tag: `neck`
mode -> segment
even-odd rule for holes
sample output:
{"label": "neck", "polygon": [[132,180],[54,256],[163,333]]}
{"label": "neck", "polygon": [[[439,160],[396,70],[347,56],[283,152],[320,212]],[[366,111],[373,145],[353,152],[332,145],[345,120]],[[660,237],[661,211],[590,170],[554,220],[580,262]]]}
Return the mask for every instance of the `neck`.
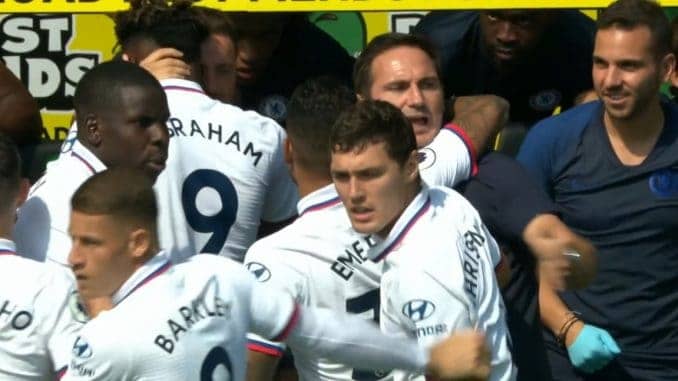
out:
{"label": "neck", "polygon": [[297,183],[300,198],[305,197],[311,193],[316,191],[332,183],[331,177],[326,173],[321,174],[310,171],[297,166],[294,170],[294,177]]}
{"label": "neck", "polygon": [[13,209],[11,213],[7,212],[0,216],[0,238],[8,239],[9,240],[13,240],[13,231],[16,218],[16,215]]}
{"label": "neck", "polygon": [[390,223],[384,227],[381,231],[376,234],[382,239],[386,239],[392,230],[396,223],[401,217],[404,212],[410,205],[422,189],[421,180],[415,183],[409,190],[407,190],[404,198],[403,207]]}
{"label": "neck", "polygon": [[89,318],[94,319],[102,312],[110,310],[114,307],[111,297],[107,296],[102,296],[104,297],[99,297],[84,299],[82,301],[87,312]]}
{"label": "neck", "polygon": [[605,111],[604,118],[604,125],[609,136],[614,139],[618,139],[628,145],[639,144],[656,139],[662,131],[664,123],[664,114],[659,99],[649,104],[644,110],[631,118],[623,119],[614,118]]}

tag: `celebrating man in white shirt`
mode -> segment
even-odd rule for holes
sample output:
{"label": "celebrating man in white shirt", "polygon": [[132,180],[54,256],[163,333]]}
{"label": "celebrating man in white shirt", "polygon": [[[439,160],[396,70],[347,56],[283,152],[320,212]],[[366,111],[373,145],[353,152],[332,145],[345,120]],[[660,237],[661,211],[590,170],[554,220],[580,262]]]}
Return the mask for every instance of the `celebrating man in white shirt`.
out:
{"label": "celebrating man in white shirt", "polygon": [[[416,337],[425,347],[459,329],[476,327],[485,332],[492,355],[491,380],[511,380],[515,378],[515,368],[512,363],[504,307],[494,271],[501,258],[497,245],[487,231],[475,210],[462,196],[447,188],[429,188],[420,180],[415,137],[409,122],[401,112],[389,103],[381,101],[364,101],[342,113],[333,127],[330,139],[331,154],[331,175],[354,230],[363,234],[370,234],[375,241],[367,250],[366,257],[383,266],[381,285],[381,328],[388,333]],[[398,374],[396,379],[411,379],[424,375],[415,373]]]}
{"label": "celebrating man in white shirt", "polygon": [[10,381],[42,380],[60,378],[65,371],[69,359],[73,341],[86,315],[79,309],[73,281],[68,271],[63,267],[48,263],[41,263],[18,256],[12,237],[16,209],[26,196],[28,185],[25,180],[21,180],[19,155],[15,146],[8,137],[0,134],[0,192],[3,196],[0,202],[0,379]]}
{"label": "celebrating man in white shirt", "polygon": [[245,375],[245,332],[250,330],[269,339],[286,340],[296,347],[360,367],[389,367],[427,373],[441,379],[484,376],[489,370],[484,351],[480,350],[459,358],[449,356],[469,344],[464,335],[454,336],[430,350],[420,349],[414,341],[384,336],[374,327],[360,318],[337,314],[333,311],[300,307],[289,295],[260,284],[237,262],[211,255],[197,255],[185,263],[172,266],[166,253],[159,251],[156,229],[157,209],[151,181],[138,172],[120,168],[107,170],[91,177],[73,194],[70,232],[74,244],[69,259],[76,278],[79,293],[91,318],[73,344],[73,356],[66,376],[68,380],[114,380],[151,379],[174,380],[198,379],[243,380]]}
{"label": "celebrating man in white shirt", "polygon": [[78,84],[74,97],[74,104],[78,126],[77,137],[67,154],[61,155],[57,161],[49,164],[45,174],[31,188],[28,199],[19,211],[15,232],[15,238],[19,252],[23,255],[41,261],[48,260],[66,266],[71,243],[67,233],[70,211],[69,201],[75,190],[90,176],[109,167],[123,166],[142,169],[154,180],[164,168],[168,149],[168,133],[165,123],[169,115],[166,97],[158,81],[146,71],[135,65],[120,61],[103,63],[86,73]]}
{"label": "celebrating man in white shirt", "polygon": [[286,132],[275,122],[252,111],[246,111],[210,98],[199,84],[201,42],[207,38],[209,32],[186,2],[175,2],[171,5],[161,2],[133,2],[130,10],[115,15],[115,30],[125,58],[133,62],[140,62],[159,48],[174,48],[182,53],[182,58],[192,69],[190,74],[161,81],[169,102],[170,117],[168,121],[170,140],[167,168],[158,179],[156,186],[160,208],[160,239],[174,261],[180,262],[197,253],[221,254],[241,262],[247,249],[255,240],[258,234],[265,235],[278,228],[296,215],[294,206],[298,200],[297,190],[284,164],[282,149]]}

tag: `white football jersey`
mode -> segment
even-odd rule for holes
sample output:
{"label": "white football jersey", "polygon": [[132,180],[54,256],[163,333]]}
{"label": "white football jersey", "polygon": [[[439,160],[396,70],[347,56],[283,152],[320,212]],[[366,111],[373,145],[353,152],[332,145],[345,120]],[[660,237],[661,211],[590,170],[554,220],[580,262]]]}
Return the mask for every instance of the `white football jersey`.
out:
{"label": "white football jersey", "polygon": [[475,150],[465,132],[459,127],[451,123],[444,126],[439,132],[430,144],[418,150],[419,158],[419,171],[422,178],[427,184],[452,187],[476,174],[477,170],[477,159]]}
{"label": "white football jersey", "polygon": [[222,103],[207,96],[197,83],[185,80],[173,79],[161,81],[167,95],[171,116],[167,123],[170,134],[169,152],[166,169],[160,174],[155,187],[158,195],[159,215],[159,227],[161,246],[169,249],[173,261],[179,262],[199,252],[225,255],[241,262],[247,249],[255,240],[260,221],[279,222],[294,217],[298,195],[283,159],[284,130],[272,120],[251,111],[244,111],[234,106]]}
{"label": "white football jersey", "polygon": [[[453,332],[462,329],[478,328],[485,333],[492,356],[492,371],[490,380],[499,381],[514,380],[516,374],[509,349],[510,338],[507,327],[505,309],[494,271],[502,258],[496,243],[484,226],[477,212],[461,195],[445,187],[424,187],[403,213],[385,239],[374,238],[377,244],[371,247],[368,253],[369,258],[385,266],[381,281],[381,329],[388,334],[416,337],[422,345],[429,347]],[[423,375],[396,372],[398,380],[425,380]]]}
{"label": "white football jersey", "polygon": [[[248,251],[245,260],[245,265],[259,281],[286,292],[293,296],[300,305],[325,308],[362,315],[367,319],[379,322],[379,284],[382,266],[367,260],[366,254],[369,247],[374,244],[370,237],[360,236],[352,230],[348,217],[332,184],[331,184],[304,197],[298,204],[298,217],[292,224],[277,232],[256,242]],[[370,379],[375,379],[374,372],[357,370],[324,358],[313,357],[304,352],[299,353],[292,347],[295,358],[295,364],[300,380],[342,380],[363,379],[367,373]],[[282,355],[283,346],[250,334],[248,346],[251,350],[278,356]]]}
{"label": "white football jersey", "polygon": [[261,285],[239,263],[213,255],[196,255],[183,264],[171,265],[167,253],[161,252],[134,273],[113,296],[114,308],[101,313],[84,326],[72,347],[72,357],[65,379],[70,380],[214,380],[244,380],[246,368],[246,331],[252,331],[271,339],[283,339],[296,320],[298,308],[292,299]]}
{"label": "white football jersey", "polygon": [[67,266],[67,260],[71,247],[71,239],[68,234],[68,229],[71,209],[70,205],[71,197],[84,181],[96,173],[105,170],[106,166],[90,151],[77,140],[73,142],[70,150],[61,154],[57,160],[49,163],[45,173],[31,188],[27,200],[18,210],[18,218],[15,226],[14,237],[18,252],[23,256],[40,261],[49,260]]}
{"label": "white football jersey", "polygon": [[0,379],[8,381],[15,380],[51,380],[60,378],[64,373],[69,360],[73,341],[86,316],[78,306],[72,274],[62,267],[51,263],[41,263],[15,255],[14,243],[0,238]]}

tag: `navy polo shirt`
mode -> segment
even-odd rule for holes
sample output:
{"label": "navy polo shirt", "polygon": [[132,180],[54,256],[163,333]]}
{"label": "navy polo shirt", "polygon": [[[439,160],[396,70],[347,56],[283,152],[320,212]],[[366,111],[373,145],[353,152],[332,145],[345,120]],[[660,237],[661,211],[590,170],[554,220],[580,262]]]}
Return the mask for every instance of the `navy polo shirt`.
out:
{"label": "navy polo shirt", "polygon": [[631,373],[648,366],[659,367],[663,379],[678,379],[678,270],[678,149],[678,105],[663,101],[665,125],[656,145],[644,162],[635,166],[625,166],[617,159],[603,125],[603,104],[598,101],[579,106],[563,114],[540,122],[529,133],[517,158],[533,174],[559,207],[563,221],[576,232],[591,240],[599,251],[598,276],[585,290],[564,292],[560,294],[570,309],[581,312],[583,321],[607,329],[622,349],[618,362]]}

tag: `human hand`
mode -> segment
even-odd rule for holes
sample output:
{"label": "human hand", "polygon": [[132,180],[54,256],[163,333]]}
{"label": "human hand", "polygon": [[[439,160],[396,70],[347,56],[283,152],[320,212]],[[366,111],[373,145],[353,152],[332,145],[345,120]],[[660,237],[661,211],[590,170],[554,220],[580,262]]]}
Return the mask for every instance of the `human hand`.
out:
{"label": "human hand", "polygon": [[[155,78],[159,80],[171,78],[184,78],[190,76],[191,72],[190,66],[182,60],[183,54],[178,50],[171,48],[161,48],[154,51],[140,62],[138,65],[150,72]],[[123,60],[129,60],[128,56],[123,55]]]}
{"label": "human hand", "polygon": [[485,380],[489,377],[491,368],[490,361],[490,353],[485,341],[484,335],[476,331],[471,330],[467,331],[463,331],[453,334],[443,341],[437,344],[431,349],[429,363],[427,367],[427,374],[437,380]]}
{"label": "human hand", "polygon": [[602,368],[618,355],[622,352],[615,341],[607,331],[601,328],[581,322],[576,322],[568,332],[565,342],[571,362],[576,368],[586,373],[592,373]]}

